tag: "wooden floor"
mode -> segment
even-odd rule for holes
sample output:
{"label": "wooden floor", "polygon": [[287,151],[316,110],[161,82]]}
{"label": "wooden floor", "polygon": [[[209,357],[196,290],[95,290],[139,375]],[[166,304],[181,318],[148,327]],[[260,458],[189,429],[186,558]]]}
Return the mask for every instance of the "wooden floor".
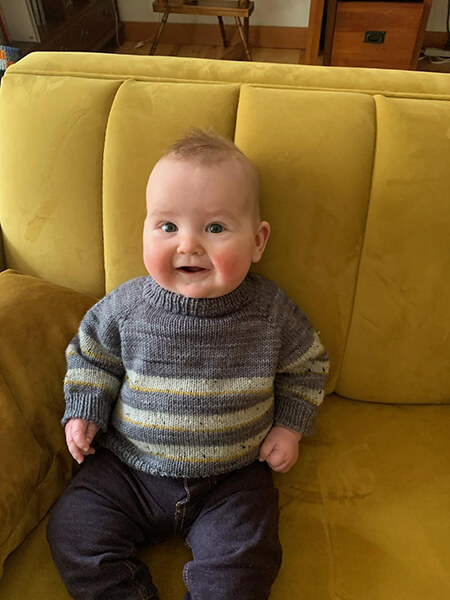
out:
{"label": "wooden floor", "polygon": [[[222,57],[225,49],[221,46],[193,45],[177,45],[164,43],[160,43],[157,48],[157,54],[167,56],[176,56],[218,59]],[[252,48],[252,52],[253,60],[259,62],[279,63],[304,64],[305,49],[285,49],[263,48]],[[148,55],[151,44],[151,39],[144,42],[126,42],[115,51],[124,54],[133,54]],[[427,57],[418,62],[418,70],[441,72],[446,72],[450,73],[450,62],[437,64],[431,63]],[[318,64],[322,64],[322,58],[320,55]]]}
{"label": "wooden floor", "polygon": [[[224,52],[223,46],[192,45],[179,45],[160,43],[157,48],[156,55],[171,56],[177,56],[216,59],[221,58]],[[303,62],[305,53],[304,49],[283,49],[261,48],[252,48],[252,56],[254,61],[262,62],[298,64]],[[131,42],[126,42],[118,48],[117,53],[148,55],[151,45],[151,41],[146,41],[143,46],[136,47],[141,43]]]}

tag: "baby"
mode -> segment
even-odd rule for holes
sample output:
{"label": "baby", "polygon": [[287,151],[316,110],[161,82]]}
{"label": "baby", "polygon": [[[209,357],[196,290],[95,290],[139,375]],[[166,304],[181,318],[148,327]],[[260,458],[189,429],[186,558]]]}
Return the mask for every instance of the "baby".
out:
{"label": "baby", "polygon": [[278,538],[278,499],[270,471],[286,472],[296,463],[301,435],[311,432],[317,409],[323,398],[328,366],[327,353],[303,312],[272,282],[248,271],[262,256],[270,234],[270,224],[260,219],[258,174],[252,163],[231,141],[196,130],[172,146],[154,168],[147,185],[147,214],[144,226],[144,262],[149,276],[130,280],[109,294],[88,311],[67,351],[68,368],[65,380],[66,409],[63,420],[69,452],[83,467],[54,507],[48,527],[48,538],[58,570],[73,598],[83,600],[139,600],[159,597],[146,566],[136,557],[139,546],[156,543],[175,533],[183,535],[195,558],[183,568],[187,600],[266,600],[281,564],[281,550]]}

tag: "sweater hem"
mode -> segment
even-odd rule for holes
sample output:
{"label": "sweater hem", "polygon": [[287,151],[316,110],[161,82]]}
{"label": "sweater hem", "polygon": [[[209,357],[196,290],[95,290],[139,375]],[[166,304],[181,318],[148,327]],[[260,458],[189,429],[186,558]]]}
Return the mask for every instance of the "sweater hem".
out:
{"label": "sweater hem", "polygon": [[156,457],[149,459],[142,455],[137,453],[135,449],[126,448],[127,443],[115,437],[110,433],[99,442],[99,445],[113,452],[119,459],[130,467],[137,471],[160,477],[179,478],[203,478],[221,475],[246,467],[257,460],[259,455],[259,447],[253,450],[239,460],[229,461],[221,463],[199,463],[192,465],[164,458]]}

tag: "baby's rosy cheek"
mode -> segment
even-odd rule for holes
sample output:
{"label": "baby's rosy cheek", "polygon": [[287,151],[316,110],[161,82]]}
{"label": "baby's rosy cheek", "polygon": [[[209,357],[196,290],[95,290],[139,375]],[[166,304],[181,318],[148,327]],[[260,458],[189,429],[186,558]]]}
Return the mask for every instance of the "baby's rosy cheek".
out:
{"label": "baby's rosy cheek", "polygon": [[162,251],[157,245],[153,244],[144,252],[144,259],[145,265],[147,269],[152,275],[156,277],[161,274],[166,272],[168,268],[168,264],[169,260],[166,252]]}
{"label": "baby's rosy cheek", "polygon": [[240,270],[239,268],[240,264],[239,257],[234,255],[227,256],[223,256],[219,258],[215,261],[215,265],[216,271],[219,271],[222,277],[227,280],[232,279],[237,275]]}

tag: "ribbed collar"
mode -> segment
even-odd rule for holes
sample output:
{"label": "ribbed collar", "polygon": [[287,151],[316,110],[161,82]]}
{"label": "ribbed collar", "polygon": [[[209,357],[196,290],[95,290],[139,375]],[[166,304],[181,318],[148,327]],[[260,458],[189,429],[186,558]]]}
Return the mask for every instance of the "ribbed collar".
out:
{"label": "ribbed collar", "polygon": [[254,286],[252,282],[255,277],[254,274],[249,273],[241,284],[234,290],[226,295],[215,298],[193,298],[169,291],[162,287],[154,280],[149,275],[145,283],[143,292],[145,297],[152,302],[153,305],[171,312],[179,314],[202,317],[210,317],[228,314],[237,310],[248,303],[254,296]]}

